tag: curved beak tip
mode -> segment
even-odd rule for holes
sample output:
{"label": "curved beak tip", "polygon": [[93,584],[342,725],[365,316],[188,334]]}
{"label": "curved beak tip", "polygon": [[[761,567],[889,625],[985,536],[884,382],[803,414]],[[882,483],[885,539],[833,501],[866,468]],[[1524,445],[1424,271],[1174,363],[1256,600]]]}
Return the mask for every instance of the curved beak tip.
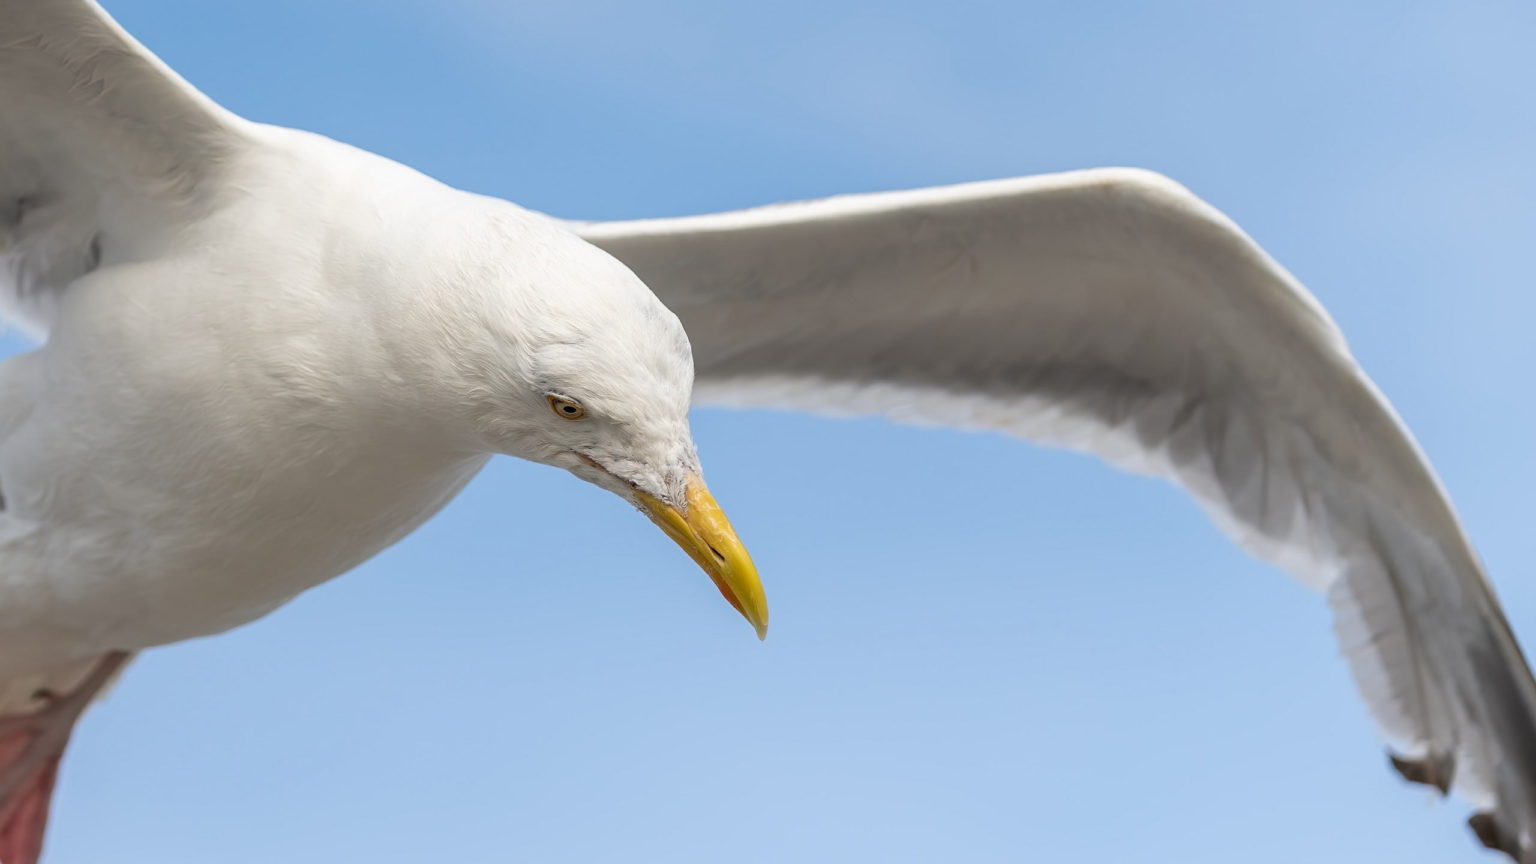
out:
{"label": "curved beak tip", "polygon": [[742,615],[754,629],[760,641],[766,638],[769,618],[766,597],[755,566],[725,515],[701,479],[696,474],[687,481],[685,512],[644,492],[636,491],[635,496],[643,512],[683,549],[712,579],[721,593]]}
{"label": "curved beak tip", "polygon": [[759,641],[765,641],[768,633],[768,622],[766,614],[766,609],[763,609],[763,615],[759,617],[742,612],[743,617],[752,626]]}

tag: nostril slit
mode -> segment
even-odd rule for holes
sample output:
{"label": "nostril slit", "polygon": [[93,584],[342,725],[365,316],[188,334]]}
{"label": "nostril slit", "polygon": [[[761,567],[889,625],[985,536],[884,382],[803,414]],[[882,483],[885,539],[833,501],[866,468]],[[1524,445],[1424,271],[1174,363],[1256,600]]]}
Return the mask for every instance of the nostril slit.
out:
{"label": "nostril slit", "polygon": [[717,549],[706,541],[706,545],[720,563],[725,563],[726,560],[724,555]]}

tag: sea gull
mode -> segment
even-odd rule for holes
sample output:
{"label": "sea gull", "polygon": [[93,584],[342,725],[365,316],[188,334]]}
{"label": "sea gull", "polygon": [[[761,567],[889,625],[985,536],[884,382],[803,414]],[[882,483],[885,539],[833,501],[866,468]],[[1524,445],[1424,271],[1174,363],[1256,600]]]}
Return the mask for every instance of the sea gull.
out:
{"label": "sea gull", "polygon": [[614,224],[569,223],[445,186],[394,162],[310,133],[247,122],[206,99],[127,35],[92,0],[9,0],[0,6],[0,278],[9,317],[47,339],[0,368],[0,863],[29,864],[39,858],[51,790],[73,722],[138,650],[236,627],[360,563],[422,524],[498,452],[561,467],[632,502],[687,551],[761,636],[769,618],[757,571],[703,482],[687,419],[690,400],[851,413],[993,430],[1079,450],[1181,483],[1239,544],[1326,592],[1348,662],[1405,778],[1463,794],[1477,809],[1470,823],[1484,844],[1536,864],[1536,683],[1431,467],[1315,299],[1224,216],[1173,182],[1147,171],[1108,169],[778,206],[738,213]]}

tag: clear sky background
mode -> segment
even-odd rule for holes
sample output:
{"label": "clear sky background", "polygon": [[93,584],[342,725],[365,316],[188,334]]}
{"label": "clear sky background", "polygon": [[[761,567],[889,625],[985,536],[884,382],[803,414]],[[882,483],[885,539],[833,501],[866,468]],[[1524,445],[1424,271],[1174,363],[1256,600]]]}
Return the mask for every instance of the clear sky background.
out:
{"label": "clear sky background", "polygon": [[[149,653],[80,728],[62,780],[50,845],[54,864],[341,862],[1174,862],[1183,863],[1480,862],[1459,803],[1440,805],[1394,778],[1332,641],[1324,603],[1271,568],[1244,559],[1175,488],[1005,438],[763,412],[697,411],[694,429],[713,485],[765,573],[775,623],[762,645],[681,552],[620,501],[554,470],[499,460],[444,513],[393,550],[262,621],[226,635]],[[225,106],[256,119],[312,129],[401,160],[451,183],[570,218],[690,214],[837,193],[903,188],[1103,165],[1139,165],[1168,173],[1230,214],[1319,295],[1436,463],[1521,633],[1536,641],[1536,561],[1531,248],[1536,240],[1536,7],[1526,2],[944,2],[781,0],[771,3],[437,0],[109,0],[108,7],[150,47]]]}

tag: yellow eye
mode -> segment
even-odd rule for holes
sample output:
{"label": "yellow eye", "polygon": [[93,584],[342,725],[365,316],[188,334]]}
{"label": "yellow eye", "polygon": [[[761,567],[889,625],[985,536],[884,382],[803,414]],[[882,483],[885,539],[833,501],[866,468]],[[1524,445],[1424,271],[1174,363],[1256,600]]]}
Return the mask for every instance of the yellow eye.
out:
{"label": "yellow eye", "polygon": [[586,409],[576,401],[549,393],[546,398],[553,412],[562,419],[571,420],[581,420],[586,418]]}

